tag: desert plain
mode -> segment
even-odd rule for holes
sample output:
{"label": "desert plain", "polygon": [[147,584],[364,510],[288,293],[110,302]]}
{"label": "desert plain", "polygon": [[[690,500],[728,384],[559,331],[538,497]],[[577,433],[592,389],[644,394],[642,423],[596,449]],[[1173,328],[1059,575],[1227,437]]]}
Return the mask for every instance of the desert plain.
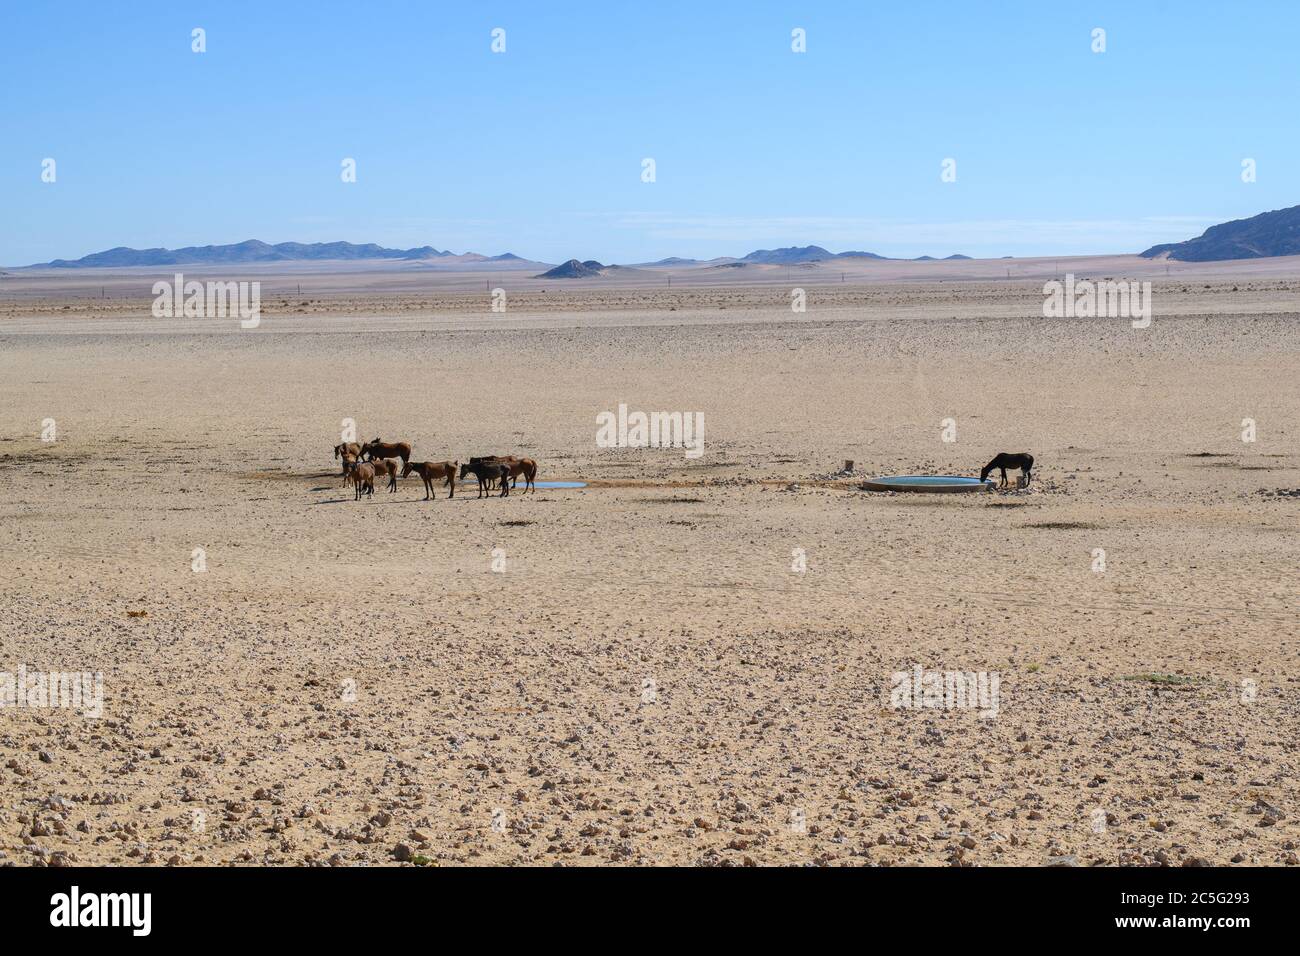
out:
{"label": "desert plain", "polygon": [[[0,283],[0,670],[100,674],[103,709],[0,707],[0,865],[1294,865],[1300,862],[1300,630],[1300,262],[1160,264],[1118,256],[1107,260],[868,264],[849,270],[636,271],[625,278],[542,282],[526,274],[323,269],[239,275],[263,281],[261,323],[152,317],[149,286],[165,272],[11,272]],[[349,419],[362,439],[409,440],[419,461],[511,452],[537,459],[540,478],[589,484],[479,500],[472,482],[427,502],[417,477],[355,502],[331,453]],[[1064,270],[1151,280],[1154,320],[1043,318],[1042,283]],[[1030,451],[1037,461],[1030,488],[968,495],[878,494],[856,487],[871,474],[974,474],[998,451]],[[702,413],[705,450],[597,447],[597,415],[618,407]],[[997,709],[891,707],[893,674],[923,670],[997,675]],[[791,312],[791,287],[806,288],[807,311]],[[506,311],[491,312],[491,288],[506,288]]]}

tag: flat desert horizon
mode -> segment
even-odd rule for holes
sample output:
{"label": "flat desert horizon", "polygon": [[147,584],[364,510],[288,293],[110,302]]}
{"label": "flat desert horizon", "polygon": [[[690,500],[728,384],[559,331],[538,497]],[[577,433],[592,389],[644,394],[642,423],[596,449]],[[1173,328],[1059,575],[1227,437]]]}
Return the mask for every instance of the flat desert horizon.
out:
{"label": "flat desert horizon", "polygon": [[[1189,264],[1114,256],[655,270],[589,280],[543,281],[524,271],[327,265],[225,269],[262,285],[260,325],[242,330],[235,318],[155,318],[151,283],[206,269],[7,270],[0,283],[0,585],[6,658],[36,672],[100,675],[103,712],[14,706],[0,728],[0,862],[22,865],[430,864],[837,865],[1297,865],[1298,518],[1300,514],[1300,257]],[[355,440],[409,441],[414,462],[506,453],[536,459],[538,480],[587,484],[480,498],[472,478],[428,501],[416,475],[357,502],[332,452],[352,424]],[[1065,273],[1151,282],[1149,328],[1122,318],[1044,318],[1044,283]],[[861,490],[865,477],[904,474],[974,475],[999,451],[1034,455],[1031,484],[968,495],[889,494]],[[597,417],[620,407],[702,416],[702,455],[675,448],[600,447]],[[922,675],[977,675],[995,695],[976,706],[919,706],[896,691]],[[806,312],[791,312],[791,288],[806,291]]]}

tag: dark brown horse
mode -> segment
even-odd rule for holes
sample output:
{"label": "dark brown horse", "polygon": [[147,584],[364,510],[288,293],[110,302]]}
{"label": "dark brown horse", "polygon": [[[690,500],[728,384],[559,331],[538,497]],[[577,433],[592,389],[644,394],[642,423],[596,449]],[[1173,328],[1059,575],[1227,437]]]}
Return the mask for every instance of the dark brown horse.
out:
{"label": "dark brown horse", "polygon": [[[504,456],[490,455],[488,456],[472,456],[469,460],[469,464],[488,463],[509,463],[518,460],[513,456]],[[495,488],[496,478],[488,479],[486,487],[490,489]],[[517,485],[517,478],[514,484]]]}
{"label": "dark brown horse", "polygon": [[987,480],[989,473],[995,469],[1000,470],[1001,476],[1000,487],[1006,487],[1008,482],[1007,475],[1007,468],[1020,469],[1024,478],[1025,487],[1029,484],[1034,460],[1033,456],[1027,453],[1000,453],[982,469],[980,477],[982,481]]}
{"label": "dark brown horse", "polygon": [[479,491],[478,497],[482,498],[490,480],[499,480],[501,487],[501,497],[508,496],[510,485],[509,479],[510,465],[501,461],[489,461],[481,460],[472,460],[468,463],[460,466],[459,478],[463,481],[471,472],[477,478]]}
{"label": "dark brown horse", "polygon": [[406,442],[386,443],[377,438],[363,445],[360,454],[363,459],[368,457],[371,461],[377,458],[400,458],[404,464],[410,459],[412,448],[410,444]]}
{"label": "dark brown horse", "polygon": [[[526,490],[531,487],[535,479],[537,468],[535,460],[527,458],[520,458],[513,455],[506,456],[492,456],[472,457],[468,460],[472,464],[480,462],[508,464],[510,468],[511,486],[516,488],[519,475],[525,476]],[[489,481],[488,487],[493,487],[493,482]]]}

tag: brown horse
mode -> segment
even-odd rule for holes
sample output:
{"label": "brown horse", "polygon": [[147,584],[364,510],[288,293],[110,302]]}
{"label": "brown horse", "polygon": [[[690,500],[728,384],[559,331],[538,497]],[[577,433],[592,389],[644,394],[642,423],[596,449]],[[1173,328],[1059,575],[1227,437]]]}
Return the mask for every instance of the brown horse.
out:
{"label": "brown horse", "polygon": [[354,487],[354,500],[360,500],[363,493],[373,497],[375,471],[373,466],[369,463],[356,463],[350,471],[348,476]]}
{"label": "brown horse", "polygon": [[376,478],[388,477],[388,489],[390,493],[396,492],[399,469],[397,459],[381,458],[373,459],[368,463],[373,467]]}
{"label": "brown horse", "polygon": [[514,481],[512,486],[517,486],[517,479],[521,474],[525,479],[526,484],[525,493],[531,488],[535,492],[534,481],[538,470],[535,460],[528,458],[516,458],[512,457],[500,460],[509,470],[509,475]]}
{"label": "brown horse", "polygon": [[357,443],[343,443],[335,446],[333,450],[335,459],[342,459],[342,467],[341,474],[344,484],[348,484],[348,474],[352,464],[359,460],[362,446]]}
{"label": "brown horse", "polygon": [[358,459],[355,455],[345,454],[342,457],[342,472],[343,484],[346,485],[350,482],[350,473],[354,467],[358,464]]}
{"label": "brown horse", "polygon": [[410,459],[412,450],[410,443],[404,442],[386,443],[377,438],[373,441],[363,445],[360,454],[364,459],[367,455],[372,461],[376,458],[400,458],[404,464]]}
{"label": "brown horse", "polygon": [[425,500],[436,499],[433,489],[433,482],[437,479],[445,479],[445,484],[450,488],[448,498],[454,498],[456,475],[460,466],[458,461],[454,462],[440,462],[406,463],[400,477],[404,478],[414,471],[422,478],[426,492]]}

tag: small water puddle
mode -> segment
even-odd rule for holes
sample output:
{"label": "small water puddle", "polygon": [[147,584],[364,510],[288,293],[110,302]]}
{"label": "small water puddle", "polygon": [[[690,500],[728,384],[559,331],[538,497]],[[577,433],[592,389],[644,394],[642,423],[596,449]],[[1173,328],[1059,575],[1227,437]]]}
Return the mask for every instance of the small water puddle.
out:
{"label": "small water puddle", "polygon": [[533,483],[535,488],[564,489],[570,489],[583,488],[587,487],[587,483],[579,481],[537,481]]}

